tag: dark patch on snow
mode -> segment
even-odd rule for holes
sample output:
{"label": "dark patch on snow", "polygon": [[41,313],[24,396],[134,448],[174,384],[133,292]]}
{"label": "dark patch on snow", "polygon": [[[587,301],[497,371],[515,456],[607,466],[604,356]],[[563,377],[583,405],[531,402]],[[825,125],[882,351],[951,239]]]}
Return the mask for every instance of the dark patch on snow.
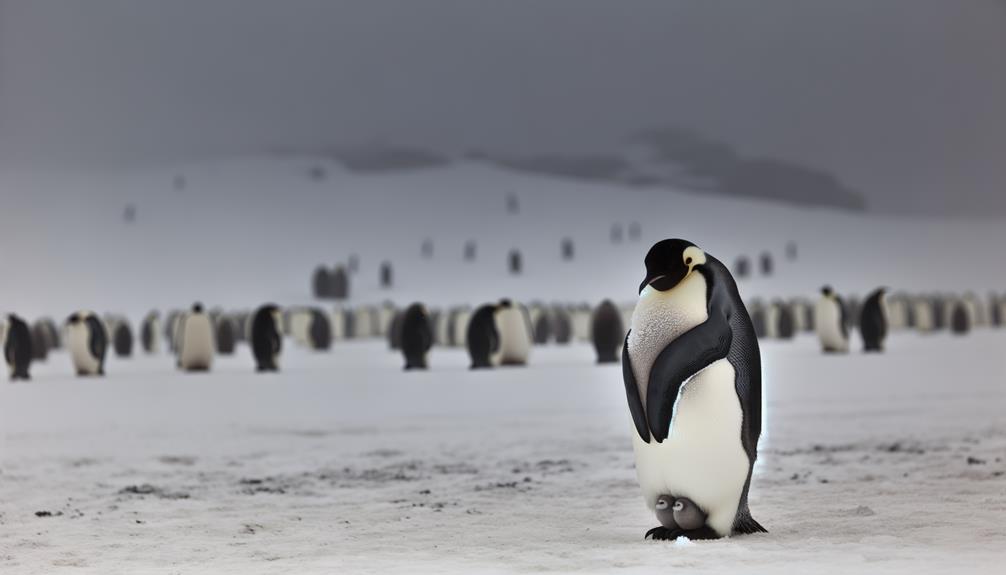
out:
{"label": "dark patch on snow", "polygon": [[174,500],[188,499],[191,496],[187,493],[181,492],[170,492],[150,484],[143,484],[139,485],[130,485],[119,490],[118,494],[122,495],[153,496],[161,499]]}

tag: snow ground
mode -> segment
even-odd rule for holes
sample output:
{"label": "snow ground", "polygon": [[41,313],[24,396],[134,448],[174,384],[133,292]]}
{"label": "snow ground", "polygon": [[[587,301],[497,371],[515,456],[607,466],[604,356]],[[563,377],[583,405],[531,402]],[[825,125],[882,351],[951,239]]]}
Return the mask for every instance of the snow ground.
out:
{"label": "snow ground", "polygon": [[536,348],[529,367],[470,373],[464,351],[435,349],[429,373],[402,373],[399,358],[377,341],[340,343],[328,354],[288,348],[280,375],[253,375],[247,347],[206,374],[178,374],[167,355],[111,361],[105,380],[82,380],[70,376],[69,358],[58,352],[34,369],[32,384],[0,385],[0,565],[1,573],[401,573],[543,572],[650,573],[681,569],[691,573],[1001,573],[1006,547],[1006,331],[979,330],[967,338],[896,333],[885,356],[821,356],[812,337],[763,344],[767,424],[751,493],[752,512],[771,533],[709,542],[652,542],[641,537],[656,522],[644,507],[635,479],[620,366],[595,366],[589,346]]}

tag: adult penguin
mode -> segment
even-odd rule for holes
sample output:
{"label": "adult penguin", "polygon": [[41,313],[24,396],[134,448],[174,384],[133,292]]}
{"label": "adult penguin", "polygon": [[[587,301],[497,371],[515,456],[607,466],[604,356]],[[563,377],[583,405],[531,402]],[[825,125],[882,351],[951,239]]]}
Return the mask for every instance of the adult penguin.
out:
{"label": "adult penguin", "polygon": [[500,335],[496,322],[496,317],[498,308],[497,304],[486,304],[477,309],[471,317],[467,327],[465,340],[471,360],[470,369],[481,369],[494,367],[500,365],[502,348]]}
{"label": "adult penguin", "polygon": [[26,322],[15,314],[9,314],[6,329],[6,333],[4,345],[4,355],[10,370],[10,381],[21,380],[30,380],[29,369],[33,358],[32,345],[32,334]]}
{"label": "adult penguin", "polygon": [[113,349],[117,357],[123,358],[127,358],[131,357],[133,345],[133,334],[128,319],[123,317],[116,321],[112,330]]}
{"label": "adult penguin", "polygon": [[859,324],[864,343],[864,352],[882,352],[888,329],[888,320],[885,302],[886,288],[878,288],[869,295],[862,306]]}
{"label": "adult penguin", "polygon": [[526,366],[533,343],[532,327],[526,309],[520,304],[507,299],[502,299],[497,307],[496,322],[501,344],[500,357],[500,365]]}
{"label": "adult penguin", "polygon": [[389,347],[392,351],[401,350],[403,323],[405,313],[404,310],[397,310],[394,315],[389,326],[387,336]]}
{"label": "adult penguin", "polygon": [[433,344],[433,335],[430,320],[424,306],[419,303],[413,303],[403,312],[399,312],[399,345],[405,359],[404,370],[421,369],[427,369],[427,355]]}
{"label": "adult penguin", "polygon": [[266,304],[257,309],[251,322],[251,329],[250,338],[252,350],[256,363],[256,372],[278,371],[278,359],[282,345],[282,338],[279,327],[281,321],[279,308],[273,304]]}
{"label": "adult penguin", "polygon": [[235,352],[238,331],[236,326],[236,322],[230,315],[222,314],[215,320],[215,337],[217,353],[221,355],[231,355]]}
{"label": "adult penguin", "polygon": [[[661,525],[647,532],[646,537],[670,541],[682,535],[695,540],[766,531],[750,514],[747,499],[761,428],[761,370],[759,346],[753,326],[730,273],[721,262],[686,240],[670,239],[656,243],[645,257],[646,275],[639,287],[639,298],[622,354],[625,389],[634,425],[633,439],[637,474],[648,507],[658,513]],[[661,502],[690,511],[677,522],[675,513],[669,516],[657,505]]]}
{"label": "adult penguin", "polygon": [[213,324],[209,317],[205,312],[202,305],[197,302],[192,307],[190,312],[183,315],[179,321],[177,330],[178,338],[176,343],[177,355],[177,364],[179,368],[189,372],[208,371],[211,367],[215,348]]}
{"label": "adult penguin", "polygon": [[316,351],[325,351],[330,349],[332,344],[332,331],[330,322],[326,313],[321,310],[313,307],[310,311],[310,321],[307,332],[307,340],[310,348]]}
{"label": "adult penguin", "polygon": [[76,371],[78,376],[104,375],[104,362],[108,341],[108,336],[104,325],[94,313],[89,311],[82,311],[73,314],[68,318],[66,335],[68,348]]}
{"label": "adult penguin", "polygon": [[30,326],[30,330],[32,354],[32,359],[39,361],[46,361],[49,350],[52,346],[49,340],[49,335],[45,325],[40,322],[37,322]]}
{"label": "adult penguin", "polygon": [[157,311],[151,311],[145,317],[141,325],[141,342],[144,352],[148,354],[158,353],[159,349],[160,319]]}
{"label": "adult penguin", "polygon": [[773,304],[777,311],[775,318],[775,331],[777,339],[790,340],[795,336],[797,329],[794,308],[793,306],[781,300],[776,300]]}
{"label": "adult penguin", "polygon": [[601,364],[608,363],[614,363],[618,361],[618,355],[625,335],[625,331],[620,312],[611,300],[605,298],[594,311],[591,320],[591,332],[594,346],[597,356],[597,363]]}
{"label": "adult penguin", "polygon": [[821,291],[822,296],[815,306],[815,313],[814,324],[822,349],[826,353],[847,353],[849,348],[848,326],[845,305],[830,286],[824,286]]}

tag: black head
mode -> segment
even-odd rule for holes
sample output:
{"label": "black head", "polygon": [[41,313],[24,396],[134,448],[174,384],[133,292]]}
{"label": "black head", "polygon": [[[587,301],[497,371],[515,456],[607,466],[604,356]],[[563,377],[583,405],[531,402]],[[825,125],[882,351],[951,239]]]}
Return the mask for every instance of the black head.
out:
{"label": "black head", "polygon": [[833,290],[831,286],[830,285],[826,285],[821,288],[821,292],[823,296],[828,297],[829,297],[833,294]]}
{"label": "black head", "polygon": [[651,247],[645,258],[646,276],[639,287],[640,294],[648,285],[659,291],[666,291],[673,288],[698,267],[706,263],[706,254],[699,248],[690,242],[680,239],[665,239]]}
{"label": "black head", "polygon": [[268,303],[261,306],[260,310],[271,313],[276,313],[280,310],[276,304]]}
{"label": "black head", "polygon": [[508,308],[512,307],[512,303],[510,299],[504,298],[499,301],[497,308]]}
{"label": "black head", "polygon": [[204,308],[203,309],[203,305],[199,302],[195,302],[192,307],[192,312],[195,313],[202,313]]}
{"label": "black head", "polygon": [[82,319],[80,314],[79,313],[75,313],[71,315],[67,318],[67,323],[73,325],[78,324]]}

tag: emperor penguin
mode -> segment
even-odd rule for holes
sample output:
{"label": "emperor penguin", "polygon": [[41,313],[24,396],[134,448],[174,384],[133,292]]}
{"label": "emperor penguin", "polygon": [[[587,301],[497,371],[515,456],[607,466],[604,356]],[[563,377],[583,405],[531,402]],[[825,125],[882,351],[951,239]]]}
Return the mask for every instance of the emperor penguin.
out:
{"label": "emperor penguin", "polygon": [[281,321],[279,308],[273,304],[265,304],[256,311],[251,321],[249,338],[254,358],[256,362],[256,372],[278,371],[278,358],[281,351],[282,336],[279,328]]}
{"label": "emperor penguin", "polygon": [[310,349],[317,351],[325,351],[331,348],[332,344],[332,330],[328,315],[320,309],[313,308],[309,310],[311,320],[308,327],[307,334],[307,342]]}
{"label": "emperor penguin", "polygon": [[619,344],[624,341],[625,331],[620,311],[611,300],[605,298],[594,311],[591,322],[591,331],[598,364],[618,362],[618,354],[621,348]]}
{"label": "emperor penguin", "polygon": [[864,352],[882,352],[888,329],[888,311],[885,302],[886,288],[879,288],[868,296],[862,306],[859,324],[864,343]]}
{"label": "emperor penguin", "polygon": [[[622,359],[625,390],[634,427],[632,434],[637,474],[646,505],[657,514],[661,525],[646,532],[647,539],[672,540],[682,535],[692,539],[712,539],[737,534],[767,531],[750,515],[747,499],[762,421],[760,352],[752,323],[729,270],[718,260],[690,242],[680,239],[669,239],[656,243],[645,257],[646,275],[639,287],[639,297],[623,347]],[[661,509],[669,505],[693,510],[687,522],[678,524]]]}
{"label": "emperor penguin", "polygon": [[500,365],[502,354],[502,348],[500,334],[497,326],[496,319],[498,308],[497,304],[487,304],[478,308],[471,316],[466,329],[465,343],[468,349],[471,360],[471,369],[491,368]]}
{"label": "emperor penguin", "polygon": [[830,286],[824,286],[821,290],[822,296],[816,304],[814,320],[815,329],[824,353],[848,353],[849,346],[848,325],[844,303],[834,292]]}
{"label": "emperor penguin", "polygon": [[212,364],[215,346],[213,322],[205,312],[202,305],[197,302],[192,306],[191,311],[183,315],[178,324],[177,332],[178,336],[176,345],[177,355],[177,366],[181,369],[192,372],[199,371],[208,371]]}
{"label": "emperor penguin", "polygon": [[525,308],[520,304],[507,299],[502,299],[497,307],[496,322],[499,333],[501,346],[500,353],[500,364],[522,366],[527,364],[529,356],[533,343],[533,334],[529,316]]}
{"label": "emperor penguin", "polygon": [[427,355],[433,344],[433,334],[430,320],[424,306],[419,303],[414,303],[401,313],[400,328],[400,347],[405,359],[404,370],[421,369],[427,369]]}
{"label": "emperor penguin", "polygon": [[4,341],[4,355],[10,370],[10,381],[21,380],[30,380],[29,369],[33,357],[32,344],[32,333],[27,323],[16,314],[9,314],[5,328]]}
{"label": "emperor penguin", "polygon": [[160,321],[159,315],[157,311],[151,311],[144,318],[141,325],[141,342],[144,352],[148,354],[158,353],[159,349]]}
{"label": "emperor penguin", "polygon": [[104,362],[108,341],[108,336],[103,323],[92,311],[81,311],[71,315],[67,321],[67,329],[66,333],[67,343],[76,372],[78,376],[104,375]]}

